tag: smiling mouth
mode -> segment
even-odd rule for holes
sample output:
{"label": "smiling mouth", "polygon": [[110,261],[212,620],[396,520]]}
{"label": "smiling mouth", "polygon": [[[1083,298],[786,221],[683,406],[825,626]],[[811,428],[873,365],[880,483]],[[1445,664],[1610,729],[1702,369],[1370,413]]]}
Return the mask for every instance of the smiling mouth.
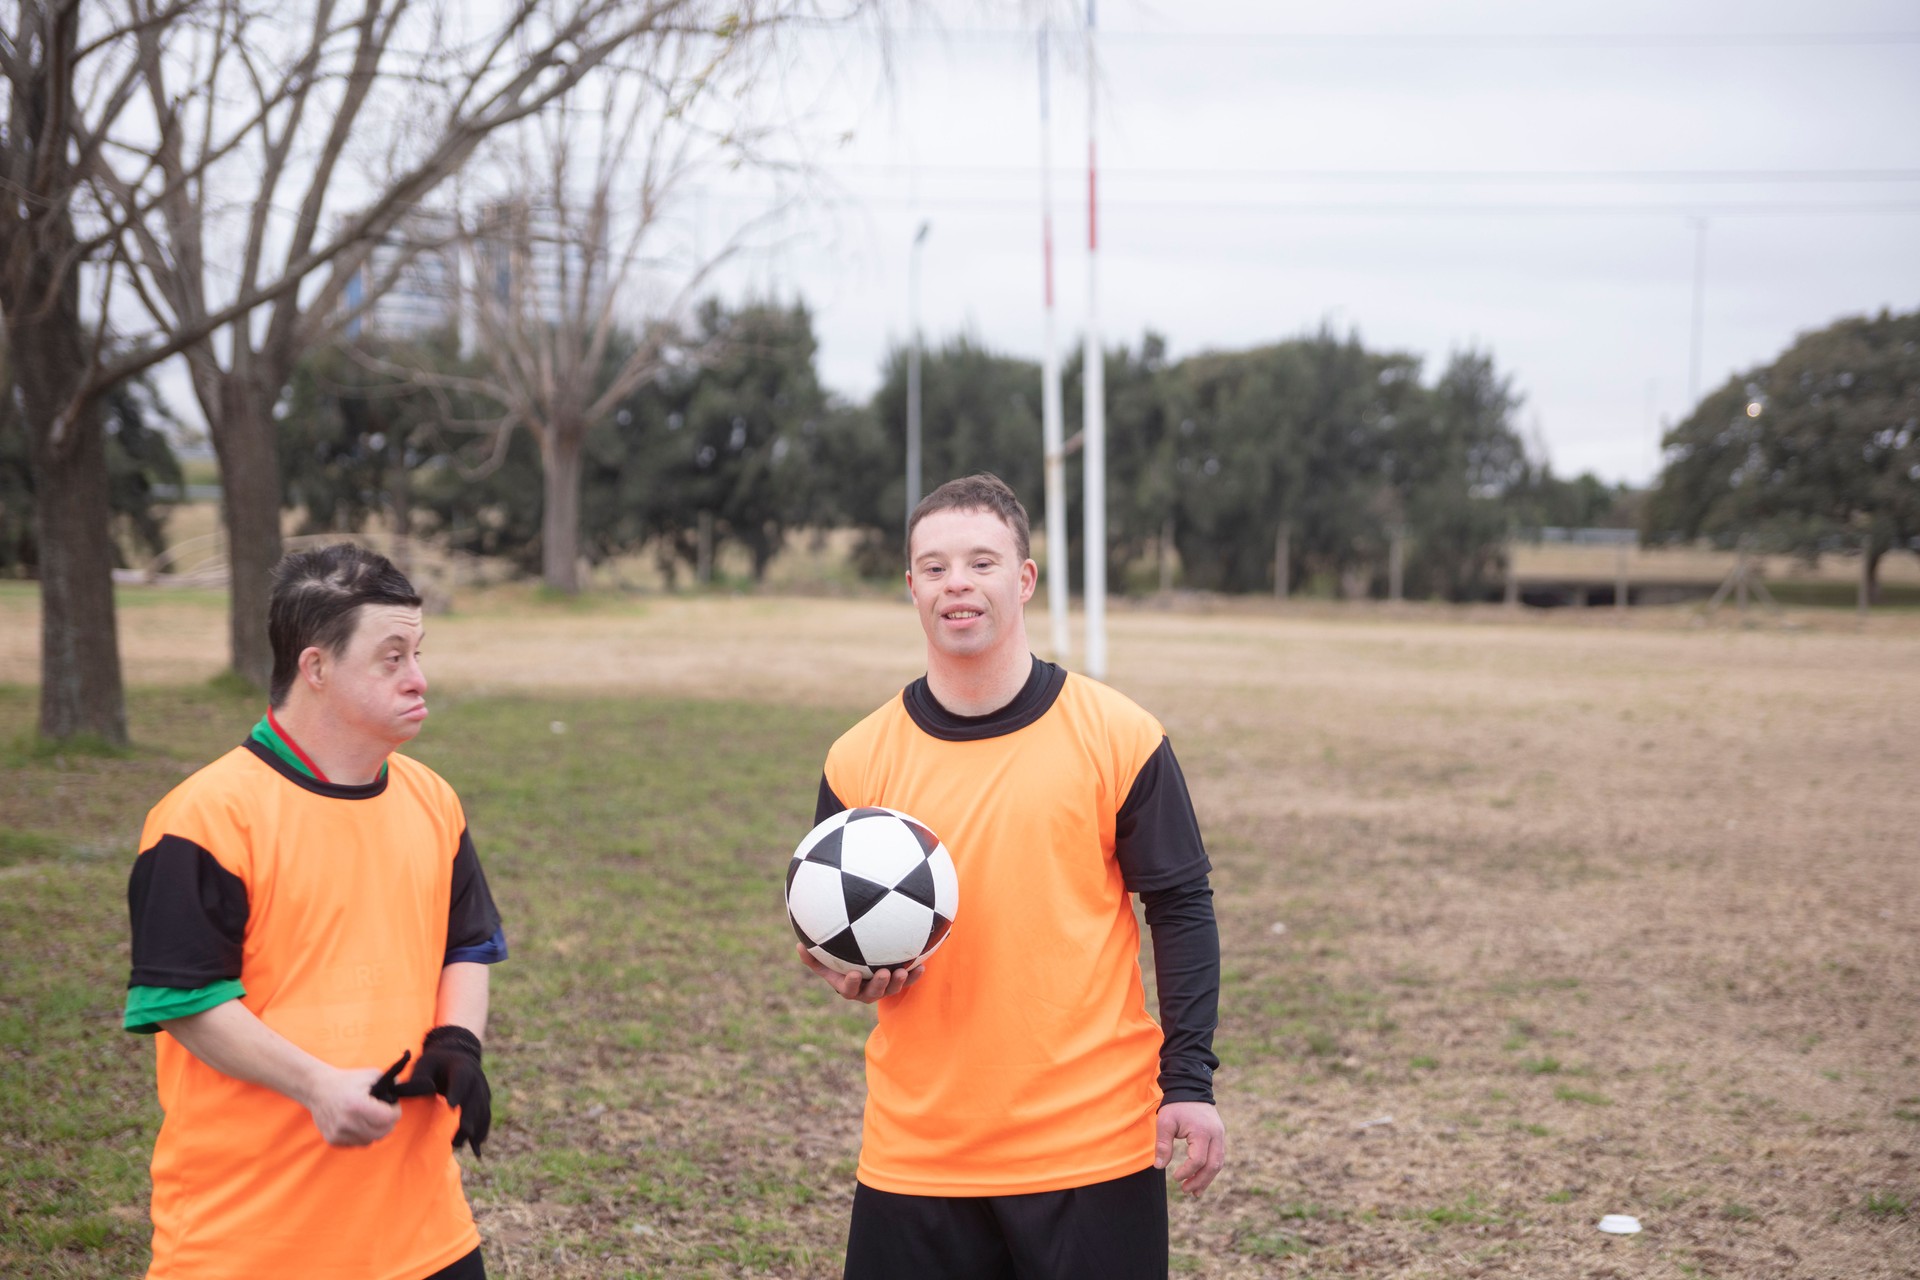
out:
{"label": "smiling mouth", "polygon": [[972,610],[956,610],[943,615],[947,620],[954,621],[970,620],[982,616],[980,611]]}

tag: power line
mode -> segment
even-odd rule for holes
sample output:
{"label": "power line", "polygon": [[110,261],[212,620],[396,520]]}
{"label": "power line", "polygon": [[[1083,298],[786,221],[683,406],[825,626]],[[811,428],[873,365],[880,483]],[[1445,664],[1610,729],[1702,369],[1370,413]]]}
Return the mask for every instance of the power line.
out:
{"label": "power line", "polygon": [[[1495,201],[1300,201],[1131,199],[1116,194],[1103,200],[1103,206],[1132,211],[1178,212],[1188,214],[1268,214],[1280,216],[1374,216],[1757,217],[1810,217],[1904,215],[1920,214],[1920,200],[1792,202],[1786,201],[1707,202]],[[914,198],[885,194],[852,198],[852,204],[956,210],[1030,212],[1031,200],[1009,197],[921,194]],[[698,193],[701,199],[736,201],[754,198],[747,192],[706,189]]]}
{"label": "power line", "polygon": [[[1178,182],[1195,180],[1321,184],[1425,183],[1558,186],[1612,184],[1679,185],[1792,183],[1859,184],[1920,182],[1920,168],[1842,169],[1631,169],[1564,170],[1316,169],[1197,167],[1165,168],[1112,166],[1102,170],[1112,178]],[[825,171],[858,174],[943,173],[961,177],[1030,181],[1039,175],[1038,166],[923,163],[891,163],[831,162],[822,166]],[[1054,174],[1074,175],[1079,171],[1056,166]]]}
{"label": "power line", "polygon": [[1160,43],[1255,45],[1309,49],[1608,49],[1631,50],[1656,48],[1846,48],[1920,44],[1920,32],[1644,33],[1304,33],[1132,31],[1103,33],[1104,37]]}
{"label": "power line", "polygon": [[[1307,49],[1513,49],[1614,50],[1732,48],[1879,48],[1920,44],[1920,31],[1680,32],[1354,32],[1129,30],[1101,28],[1101,42],[1280,47]],[[886,38],[1031,42],[1036,29],[1027,27],[968,27],[905,26],[888,30]],[[795,24],[794,29],[816,34],[846,34],[847,26],[823,21]]]}

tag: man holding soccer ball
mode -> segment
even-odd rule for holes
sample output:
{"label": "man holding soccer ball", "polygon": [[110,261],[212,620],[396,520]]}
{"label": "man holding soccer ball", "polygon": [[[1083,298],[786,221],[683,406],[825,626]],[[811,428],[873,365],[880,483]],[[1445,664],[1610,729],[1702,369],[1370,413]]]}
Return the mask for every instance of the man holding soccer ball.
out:
{"label": "man holding soccer ball", "polygon": [[[851,1280],[1145,1280],[1167,1276],[1169,1233],[1164,1174],[1178,1139],[1187,1149],[1173,1176],[1188,1194],[1201,1195],[1224,1164],[1225,1134],[1211,1091],[1220,958],[1205,853],[1182,774],[1159,723],[1121,694],[1031,655],[1022,612],[1037,583],[1025,510],[998,478],[979,474],[940,486],[909,519],[907,580],[927,641],[927,674],[836,741],[827,758],[815,822],[844,809],[879,805],[913,815],[943,840],[959,873],[961,911],[942,949],[920,968],[839,975],[800,948],[800,959],[846,998],[880,1006],[866,1053],[869,1092],[844,1274]],[[1160,1026],[1145,1011],[1131,894],[1140,896],[1154,945]]]}

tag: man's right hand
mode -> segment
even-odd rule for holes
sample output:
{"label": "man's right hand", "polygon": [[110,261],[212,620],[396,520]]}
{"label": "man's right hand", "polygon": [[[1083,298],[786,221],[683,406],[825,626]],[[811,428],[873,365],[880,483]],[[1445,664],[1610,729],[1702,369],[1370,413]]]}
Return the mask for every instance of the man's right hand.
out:
{"label": "man's right hand", "polygon": [[379,1101],[370,1095],[369,1090],[383,1073],[375,1068],[341,1069],[324,1066],[304,1101],[317,1128],[327,1144],[338,1147],[361,1147],[377,1142],[391,1132],[401,1115],[399,1104]]}
{"label": "man's right hand", "polygon": [[845,999],[871,1004],[889,996],[897,995],[918,981],[924,973],[924,965],[918,965],[910,969],[876,970],[872,977],[863,979],[858,973],[841,974],[822,964],[802,945],[796,942],[796,950],[803,964],[817,974]]}

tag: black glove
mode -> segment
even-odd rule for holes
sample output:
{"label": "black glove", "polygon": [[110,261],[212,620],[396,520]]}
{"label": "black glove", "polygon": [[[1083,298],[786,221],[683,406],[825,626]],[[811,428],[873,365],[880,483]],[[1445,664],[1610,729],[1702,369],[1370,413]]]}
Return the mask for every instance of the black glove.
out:
{"label": "black glove", "polygon": [[448,1024],[431,1029],[424,1038],[422,1054],[407,1081],[397,1083],[397,1075],[411,1057],[409,1050],[370,1088],[371,1097],[392,1103],[404,1097],[442,1096],[461,1116],[452,1142],[455,1149],[470,1141],[475,1155],[479,1156],[491,1124],[490,1089],[481,1065],[482,1049],[480,1041],[466,1028]]}
{"label": "black glove", "polygon": [[370,1096],[379,1101],[391,1104],[398,1102],[397,1078],[399,1073],[411,1059],[411,1050],[406,1050],[396,1062],[390,1066],[370,1088]]}

